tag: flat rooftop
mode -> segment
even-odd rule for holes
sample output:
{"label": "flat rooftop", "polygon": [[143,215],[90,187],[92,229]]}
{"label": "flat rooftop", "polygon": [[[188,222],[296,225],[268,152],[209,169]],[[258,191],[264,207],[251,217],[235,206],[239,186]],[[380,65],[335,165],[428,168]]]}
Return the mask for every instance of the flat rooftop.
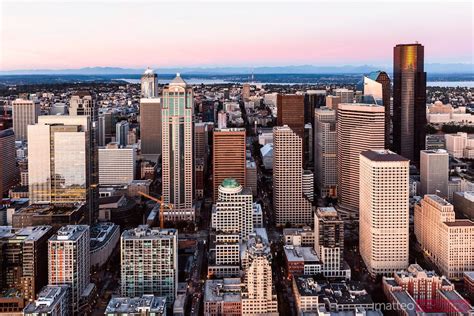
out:
{"label": "flat rooftop", "polygon": [[50,239],[51,242],[59,241],[57,242],[66,241],[77,241],[85,232],[89,230],[89,226],[87,225],[68,225],[62,227],[58,230],[56,235],[53,235]]}
{"label": "flat rooftop", "polygon": [[360,153],[360,155],[361,155],[372,161],[383,162],[408,162],[409,160],[391,151],[387,150],[368,150]]}
{"label": "flat rooftop", "polygon": [[455,221],[451,222],[445,222],[443,223],[449,227],[470,227],[474,226],[474,222],[470,220],[466,219],[456,219]]}
{"label": "flat rooftop", "polygon": [[241,282],[240,278],[223,278],[225,279],[206,280],[205,284],[204,299],[205,302],[222,302],[220,301],[229,302],[241,302]]}
{"label": "flat rooftop", "polygon": [[105,222],[103,223],[98,223],[90,227],[90,239],[91,251],[99,247],[108,242],[114,233],[114,232],[119,230],[119,226],[114,224],[110,222]]}
{"label": "flat rooftop", "polygon": [[313,247],[288,246],[285,246],[284,250],[285,252],[286,257],[289,262],[296,262],[303,261],[306,263],[317,263],[321,262],[320,259],[317,254]]}
{"label": "flat rooftop", "polygon": [[111,299],[108,304],[105,313],[134,313],[144,309],[148,309],[148,312],[163,313],[166,309],[166,298],[152,295],[144,295],[141,297],[130,298],[128,297],[116,297]]}
{"label": "flat rooftop", "polygon": [[54,203],[49,204],[33,204],[19,209],[16,214],[24,214],[26,213],[39,215],[43,216],[52,215],[64,215],[71,214],[77,211],[86,204],[83,203]]}
{"label": "flat rooftop", "polygon": [[178,233],[176,229],[169,229],[151,228],[147,225],[141,225],[136,228],[124,231],[122,234],[122,238],[127,239],[153,239],[172,238],[177,237]]}

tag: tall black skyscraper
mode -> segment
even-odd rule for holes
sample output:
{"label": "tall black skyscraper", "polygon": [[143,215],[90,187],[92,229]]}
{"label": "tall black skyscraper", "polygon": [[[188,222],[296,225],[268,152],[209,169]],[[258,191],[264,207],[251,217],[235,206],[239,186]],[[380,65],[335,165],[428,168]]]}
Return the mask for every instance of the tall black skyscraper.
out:
{"label": "tall black skyscraper", "polygon": [[394,47],[394,58],[393,81],[394,85],[393,100],[393,149],[400,155],[413,161],[419,161],[420,150],[425,150],[426,101],[426,74],[424,71],[424,47],[420,44],[417,43],[413,44],[399,44]]}

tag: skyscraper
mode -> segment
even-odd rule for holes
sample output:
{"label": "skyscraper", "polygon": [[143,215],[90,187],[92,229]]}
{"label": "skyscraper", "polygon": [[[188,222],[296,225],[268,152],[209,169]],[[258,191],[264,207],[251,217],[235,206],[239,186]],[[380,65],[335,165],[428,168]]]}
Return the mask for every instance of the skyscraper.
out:
{"label": "skyscraper", "polygon": [[334,95],[341,98],[340,101],[340,103],[353,103],[354,99],[354,92],[355,91],[344,88],[334,89]]}
{"label": "skyscraper", "polygon": [[7,193],[10,188],[15,185],[19,178],[19,170],[17,167],[16,160],[15,136],[12,128],[4,130],[0,130],[0,193],[0,197]]}
{"label": "skyscraper", "polygon": [[378,105],[383,105],[385,109],[385,148],[389,148],[390,144],[391,122],[391,104],[390,100],[391,94],[391,82],[389,77],[387,73],[383,71],[375,71],[364,77],[364,95],[369,95],[373,97],[376,101]]}
{"label": "skyscraper", "polygon": [[302,166],[303,160],[302,143],[303,139],[296,134],[291,128],[285,125],[281,127],[273,127],[273,134],[274,143],[273,154],[273,203],[276,214],[276,225],[283,225],[290,223],[293,225],[301,225],[308,224],[312,221],[311,214],[312,209],[310,200],[304,196],[303,187],[303,175],[304,171]]}
{"label": "skyscraper", "polygon": [[116,144],[117,142],[120,146],[124,146],[128,145],[128,139],[129,127],[129,123],[126,121],[121,121],[116,124]]}
{"label": "skyscraper", "polygon": [[305,132],[304,133],[305,124],[305,120],[304,95],[300,95],[292,94],[294,95],[286,94],[287,95],[277,94],[277,125],[280,126],[286,125],[292,129],[302,140],[304,140]]}
{"label": "skyscraper", "polygon": [[136,163],[136,149],[132,147],[120,148],[117,143],[110,143],[104,148],[99,148],[99,184],[103,185],[124,184],[128,184],[135,179]]}
{"label": "skyscraper", "polygon": [[89,116],[90,120],[90,128],[88,128],[89,145],[90,165],[88,166],[90,171],[88,175],[89,181],[88,187],[90,192],[88,199],[89,214],[88,216],[91,223],[94,219],[98,210],[98,150],[99,128],[98,108],[95,95],[87,91],[78,91],[72,95],[70,100],[69,115],[72,116]]}
{"label": "skyscraper", "polygon": [[141,150],[142,155],[153,160],[157,161],[162,152],[162,123],[162,110],[160,98],[140,98],[140,128]]}
{"label": "skyscraper", "polygon": [[93,162],[92,151],[90,144],[91,123],[89,116],[40,116],[37,125],[28,125],[29,158],[28,162],[29,170],[28,174],[29,190],[29,198],[32,203],[63,203],[84,201],[88,204],[89,220],[92,220],[95,202],[94,197],[94,191],[96,187],[92,179]]}
{"label": "skyscraper", "polygon": [[340,276],[341,267],[342,267],[344,244],[344,223],[338,214],[335,208],[331,207],[318,207],[315,213],[314,232],[315,241],[314,248],[319,257],[323,263],[323,269],[325,276]]}
{"label": "skyscraper", "polygon": [[30,100],[16,99],[12,103],[13,128],[15,135],[15,140],[22,141],[27,141],[27,126],[36,124],[38,120],[38,116],[40,115],[40,104],[34,102]]}
{"label": "skyscraper", "polygon": [[337,120],[337,141],[338,201],[338,210],[347,216],[353,215],[357,217],[359,206],[359,155],[362,151],[372,149],[383,149],[385,140],[384,137],[384,107],[375,105],[354,103],[346,104],[342,103],[338,105]]}
{"label": "skyscraper", "polygon": [[271,256],[268,242],[264,237],[257,234],[247,242],[247,247],[243,256],[246,258],[246,264],[242,263],[245,272],[243,280],[242,299],[242,315],[267,315],[269,316],[278,315],[278,304],[277,297],[274,291],[272,273]]}
{"label": "skyscraper", "polygon": [[121,237],[121,293],[123,296],[134,297],[141,296],[145,294],[155,294],[161,296],[166,296],[168,305],[174,302],[177,293],[178,277],[178,232],[174,229],[169,229],[149,228],[146,224],[137,228],[124,231]]}
{"label": "skyscraper", "polygon": [[141,78],[141,97],[144,98],[157,98],[158,96],[158,80],[157,75],[152,69],[148,68],[147,68]]}
{"label": "skyscraper", "polygon": [[90,235],[89,226],[85,225],[68,225],[60,228],[56,234],[50,238],[48,243],[49,263],[48,284],[53,285],[70,285],[71,308],[74,315],[78,315],[80,299],[84,291],[89,284],[90,278]]}
{"label": "skyscraper", "polygon": [[381,274],[389,274],[407,267],[409,258],[409,160],[387,150],[370,150],[360,153],[360,197],[359,244],[360,252],[370,274],[374,275]]}
{"label": "skyscraper", "polygon": [[162,160],[162,174],[163,196],[164,202],[173,204],[173,211],[168,212],[173,219],[194,219],[193,202],[193,176],[194,172],[193,163],[193,112],[194,108],[193,89],[187,85],[185,81],[178,74],[163,91],[162,106],[162,151],[163,155]]}
{"label": "skyscraper", "polygon": [[424,71],[424,47],[420,44],[416,43],[414,44],[399,44],[394,47],[393,88],[393,147],[396,152],[412,161],[419,161],[419,151],[425,149],[426,99],[426,74]]}
{"label": "skyscraper", "polygon": [[250,188],[244,188],[239,182],[232,178],[228,178],[221,182],[218,192],[218,198],[212,213],[212,226],[217,232],[238,233],[241,239],[247,239],[254,229],[253,220],[253,197]]}
{"label": "skyscraper", "polygon": [[336,111],[324,107],[314,110],[315,122],[314,120],[315,132],[314,147],[315,175],[317,191],[319,196],[324,197],[328,196],[335,197],[337,194],[337,142],[336,119]]}
{"label": "skyscraper", "polygon": [[227,178],[233,178],[239,183],[245,185],[246,181],[246,130],[242,128],[216,129],[213,132],[213,193],[214,201],[217,200],[218,189],[222,182]]}
{"label": "skyscraper", "polygon": [[420,153],[420,176],[421,184],[420,195],[423,196],[426,194],[435,194],[447,199],[448,197],[449,167],[449,155],[447,151],[442,149],[438,150],[422,150]]}
{"label": "skyscraper", "polygon": [[98,108],[95,101],[94,95],[87,91],[78,91],[71,96],[69,110],[69,115],[74,116],[81,116],[86,115],[90,116],[91,122],[96,122],[98,119]]}

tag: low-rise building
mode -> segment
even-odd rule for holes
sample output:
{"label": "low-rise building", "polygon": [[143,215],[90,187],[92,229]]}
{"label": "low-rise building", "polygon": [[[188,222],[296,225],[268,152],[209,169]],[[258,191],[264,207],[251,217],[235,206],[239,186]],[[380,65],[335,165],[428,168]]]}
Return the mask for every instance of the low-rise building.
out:
{"label": "low-rise building", "polygon": [[23,315],[28,316],[48,315],[49,316],[63,316],[69,314],[69,287],[60,285],[46,285],[41,291],[38,295],[37,299],[26,306],[26,307],[23,311]]}
{"label": "low-rise building", "polygon": [[454,192],[453,197],[453,205],[456,213],[461,213],[468,218],[469,218],[474,221],[474,191],[467,191],[463,192]]}
{"label": "low-rise building", "polygon": [[338,282],[316,281],[312,276],[302,275],[294,278],[292,282],[292,288],[296,303],[297,310],[299,315],[307,313],[318,313],[323,307],[325,311],[333,312],[356,311],[361,309],[368,310],[374,310],[375,305],[367,291],[357,282]]}
{"label": "low-rise building", "polygon": [[53,226],[53,230],[57,230],[64,225],[73,224],[83,224],[86,207],[85,203],[56,203],[54,204],[34,204],[18,209],[12,216],[12,227],[17,228],[30,226],[49,225]]}
{"label": "low-rise building", "polygon": [[284,240],[286,245],[309,247],[314,246],[315,238],[314,231],[309,226],[305,226],[301,228],[287,228],[283,229],[283,234]]}
{"label": "low-rise building", "polygon": [[90,229],[90,237],[91,267],[95,267],[99,268],[107,262],[118,243],[120,238],[120,231],[119,226],[109,222],[94,224]]}
{"label": "low-rise building", "polygon": [[241,282],[240,278],[223,278],[225,279],[206,280],[204,288],[204,315],[207,316],[221,315],[232,316],[240,316],[242,313]]}
{"label": "low-rise building", "polygon": [[115,297],[110,300],[106,308],[104,315],[111,316],[120,316],[124,315],[131,316],[166,316],[166,297],[160,297],[149,294],[138,297],[133,298],[125,297]]}

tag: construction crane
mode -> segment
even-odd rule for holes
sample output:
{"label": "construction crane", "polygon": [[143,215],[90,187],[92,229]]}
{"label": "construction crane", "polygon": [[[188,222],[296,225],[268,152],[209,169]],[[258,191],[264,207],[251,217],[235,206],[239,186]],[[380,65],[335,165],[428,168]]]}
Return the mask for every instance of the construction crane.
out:
{"label": "construction crane", "polygon": [[160,203],[159,213],[160,227],[160,228],[164,228],[164,208],[172,209],[173,208],[173,204],[164,203],[162,199],[154,197],[142,192],[138,192],[141,196],[145,197],[158,203]]}

